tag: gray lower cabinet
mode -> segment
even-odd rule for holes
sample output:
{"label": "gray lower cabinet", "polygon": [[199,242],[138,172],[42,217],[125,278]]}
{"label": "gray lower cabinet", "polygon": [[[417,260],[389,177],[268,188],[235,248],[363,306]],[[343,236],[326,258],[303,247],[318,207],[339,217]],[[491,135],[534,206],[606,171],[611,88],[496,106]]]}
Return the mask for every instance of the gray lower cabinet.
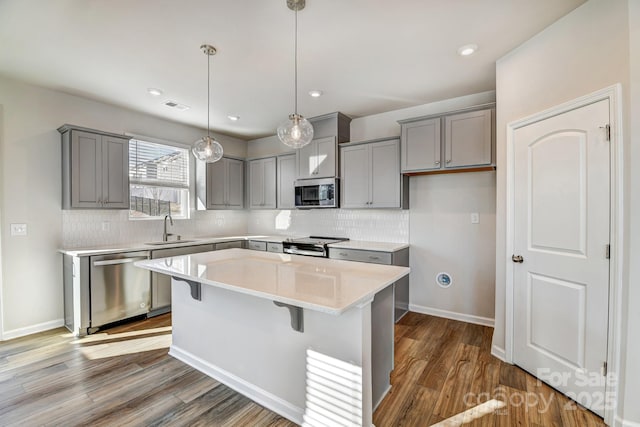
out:
{"label": "gray lower cabinet", "polygon": [[62,182],[62,209],[129,209],[129,175],[128,164],[129,138],[119,135],[68,125],[64,125],[58,129],[62,136],[62,167],[63,171]]}
{"label": "gray lower cabinet", "polygon": [[252,250],[265,251],[267,250],[267,242],[263,241],[249,240],[247,244],[247,248]]}
{"label": "gray lower cabinet", "polygon": [[[171,278],[170,276],[154,272],[151,272],[151,308],[148,315],[150,317],[165,313],[171,311]],[[151,258],[154,259],[171,257],[212,251],[215,249],[214,244],[201,245],[185,247],[161,249],[151,251]],[[170,259],[165,262],[171,262]]]}
{"label": "gray lower cabinet", "polygon": [[276,170],[276,157],[271,157],[267,158],[248,161],[249,177],[249,209],[276,209],[276,185],[277,181]]}
{"label": "gray lower cabinet", "polygon": [[[393,252],[385,252],[355,249],[351,249],[335,248],[329,247],[329,258],[336,259],[378,264],[404,266],[409,266],[409,248]],[[394,284],[395,300],[395,312],[394,317],[397,322],[408,311],[409,299],[409,276],[406,276]]]}
{"label": "gray lower cabinet", "polygon": [[341,165],[341,208],[408,208],[408,186],[405,178],[400,172],[400,141],[396,138],[352,144],[343,144],[340,149]]}
{"label": "gray lower cabinet", "polygon": [[401,171],[408,174],[434,171],[443,172],[488,167],[495,165],[495,110],[492,103],[479,108],[471,108],[460,112],[399,121],[401,125]]}
{"label": "gray lower cabinet", "polygon": [[295,192],[294,183],[296,179],[296,155],[292,154],[279,156],[277,158],[277,209],[295,209]]}
{"label": "gray lower cabinet", "polygon": [[224,157],[218,161],[211,163],[196,161],[196,208],[199,210],[220,210],[243,209],[244,205],[244,162],[241,160]]}

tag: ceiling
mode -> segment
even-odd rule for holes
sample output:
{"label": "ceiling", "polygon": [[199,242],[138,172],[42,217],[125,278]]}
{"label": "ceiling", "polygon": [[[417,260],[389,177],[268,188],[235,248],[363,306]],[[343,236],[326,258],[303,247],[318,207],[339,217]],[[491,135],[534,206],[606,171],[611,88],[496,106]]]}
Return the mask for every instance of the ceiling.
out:
{"label": "ceiling", "polygon": [[[293,112],[293,70],[294,13],[286,7],[286,0],[0,0],[0,74],[71,94],[87,97],[198,127],[207,127],[207,57],[198,49],[203,42],[214,45],[219,52],[211,58],[211,126],[213,130],[247,139],[274,134],[277,125]],[[495,89],[495,61],[585,1],[572,0],[307,0],[306,8],[299,13],[299,112],[308,118],[339,110],[353,118]],[[458,48],[468,42],[478,44],[479,50],[469,58],[457,55]],[[189,106],[190,110],[178,111],[162,105],[167,99]],[[146,90],[152,86],[164,90],[162,97],[152,97]],[[307,93],[314,88],[325,92],[321,98],[311,98]],[[240,121],[232,122],[227,115],[240,115]]]}

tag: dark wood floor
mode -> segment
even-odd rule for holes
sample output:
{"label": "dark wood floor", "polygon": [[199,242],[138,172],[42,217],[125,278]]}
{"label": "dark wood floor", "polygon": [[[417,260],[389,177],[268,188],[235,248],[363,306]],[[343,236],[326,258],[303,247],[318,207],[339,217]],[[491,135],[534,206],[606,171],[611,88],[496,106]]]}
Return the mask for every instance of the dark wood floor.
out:
{"label": "dark wood floor", "polygon": [[[206,426],[290,426],[294,424],[167,355],[167,349],[170,344],[170,314],[110,329],[102,333],[79,339],[60,329],[0,343],[0,425],[119,426],[201,425]],[[517,426],[603,426],[601,419],[572,403],[518,368],[503,363],[489,355],[492,328],[410,313],[396,327],[396,367],[392,376],[392,390],[374,414],[375,426],[425,426],[444,422],[440,425]],[[490,399],[512,402],[498,408],[486,404],[475,406]],[[519,404],[521,397],[527,397],[536,407]]]}

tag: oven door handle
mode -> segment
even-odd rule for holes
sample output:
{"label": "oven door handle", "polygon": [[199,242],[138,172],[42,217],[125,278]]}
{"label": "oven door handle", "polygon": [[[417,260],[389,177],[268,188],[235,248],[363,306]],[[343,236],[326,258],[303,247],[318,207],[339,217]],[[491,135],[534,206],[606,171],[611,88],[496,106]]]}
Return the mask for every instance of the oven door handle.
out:
{"label": "oven door handle", "polygon": [[283,251],[290,254],[300,255],[313,256],[319,257],[317,256],[323,257],[325,256],[324,249],[322,252],[316,251],[311,251],[296,249],[291,248],[287,248]]}

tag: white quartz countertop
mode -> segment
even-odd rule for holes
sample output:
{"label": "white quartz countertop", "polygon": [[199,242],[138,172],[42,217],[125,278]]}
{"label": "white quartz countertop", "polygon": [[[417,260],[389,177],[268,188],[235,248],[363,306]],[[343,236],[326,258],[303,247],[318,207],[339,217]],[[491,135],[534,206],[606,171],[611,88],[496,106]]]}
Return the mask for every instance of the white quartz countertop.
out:
{"label": "white quartz countertop", "polygon": [[329,248],[336,248],[351,249],[372,251],[385,252],[395,252],[409,247],[409,243],[397,243],[381,242],[361,241],[350,240],[337,243],[329,244]]}
{"label": "white quartz countertop", "polygon": [[335,315],[339,315],[353,307],[371,300],[376,293],[408,274],[411,270],[406,267],[359,263],[330,259],[264,252],[244,249],[228,249],[219,251],[150,260],[139,261],[134,264],[139,267],[179,278],[296,306]]}
{"label": "white quartz countertop", "polygon": [[139,251],[149,251],[162,249],[220,243],[242,240],[260,240],[267,239],[268,242],[286,240],[289,236],[283,236],[244,235],[240,236],[226,236],[204,237],[184,237],[180,240],[168,242],[164,242],[161,244],[133,243],[109,245],[81,248],[60,249],[59,252],[67,255],[76,256],[90,256],[124,252]]}

